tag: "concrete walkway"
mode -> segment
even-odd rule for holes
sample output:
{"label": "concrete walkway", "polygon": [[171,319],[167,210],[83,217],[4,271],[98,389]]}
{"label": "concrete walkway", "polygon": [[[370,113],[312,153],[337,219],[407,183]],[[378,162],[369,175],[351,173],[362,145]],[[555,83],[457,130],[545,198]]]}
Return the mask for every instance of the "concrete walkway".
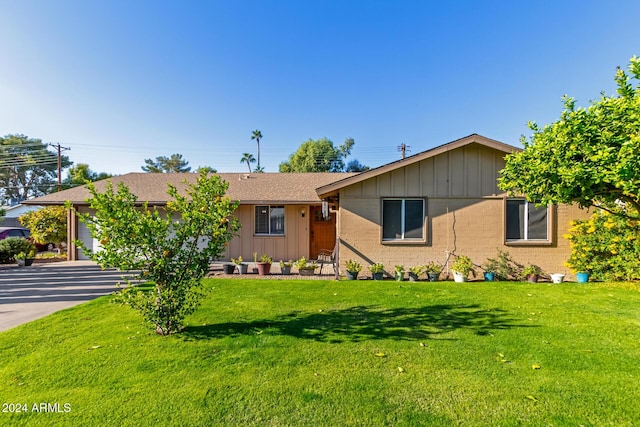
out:
{"label": "concrete walkway", "polygon": [[122,277],[123,273],[114,269],[101,270],[96,264],[90,261],[76,261],[72,262],[60,262],[45,264],[35,264],[30,267],[0,266],[0,332],[45,316],[55,312],[112,292]]}

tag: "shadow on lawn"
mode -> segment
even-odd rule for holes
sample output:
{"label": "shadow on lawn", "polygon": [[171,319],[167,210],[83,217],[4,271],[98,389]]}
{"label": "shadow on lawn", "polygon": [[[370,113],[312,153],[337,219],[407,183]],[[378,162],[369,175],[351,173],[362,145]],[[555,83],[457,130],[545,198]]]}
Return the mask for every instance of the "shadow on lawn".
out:
{"label": "shadow on lawn", "polygon": [[530,326],[514,324],[514,319],[510,318],[504,310],[482,308],[478,305],[434,305],[416,308],[406,308],[384,309],[374,306],[359,306],[346,309],[314,313],[295,312],[273,319],[199,326],[188,326],[182,331],[185,337],[198,339],[219,338],[233,336],[262,334],[273,335],[289,335],[294,337],[334,343],[349,341],[353,342],[377,339],[411,340],[428,339],[456,330],[467,330],[477,335],[489,335],[491,331]]}

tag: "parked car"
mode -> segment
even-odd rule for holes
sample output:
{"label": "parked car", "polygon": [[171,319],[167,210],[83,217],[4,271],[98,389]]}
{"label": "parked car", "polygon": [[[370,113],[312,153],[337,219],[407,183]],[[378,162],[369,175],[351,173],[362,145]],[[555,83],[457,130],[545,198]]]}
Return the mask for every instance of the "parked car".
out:
{"label": "parked car", "polygon": [[11,237],[15,237],[28,238],[30,237],[30,232],[28,229],[20,227],[0,227],[0,240]]}
{"label": "parked car", "polygon": [[47,244],[40,244],[33,242],[29,229],[22,227],[0,227],[0,240],[11,237],[26,238],[30,240],[35,244],[38,251],[44,251],[48,249],[49,245]]}

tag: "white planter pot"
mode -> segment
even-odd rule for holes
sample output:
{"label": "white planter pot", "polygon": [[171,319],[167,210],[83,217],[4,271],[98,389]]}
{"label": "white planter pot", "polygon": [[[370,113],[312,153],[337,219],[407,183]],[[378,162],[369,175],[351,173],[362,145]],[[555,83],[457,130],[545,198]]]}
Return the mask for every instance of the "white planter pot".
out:
{"label": "white planter pot", "polygon": [[467,276],[466,276],[461,273],[454,271],[453,270],[454,281],[457,282],[466,282],[467,280]]}
{"label": "white planter pot", "polygon": [[565,275],[560,273],[555,273],[557,274],[551,274],[552,282],[555,283],[562,283],[564,280]]}

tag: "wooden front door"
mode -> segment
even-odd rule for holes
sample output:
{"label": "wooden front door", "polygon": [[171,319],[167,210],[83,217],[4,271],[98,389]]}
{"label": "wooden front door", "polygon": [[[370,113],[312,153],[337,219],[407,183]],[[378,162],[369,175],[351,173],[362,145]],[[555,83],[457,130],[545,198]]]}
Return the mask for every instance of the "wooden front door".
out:
{"label": "wooden front door", "polygon": [[335,213],[330,213],[328,218],[323,218],[321,206],[310,206],[310,224],[310,259],[317,259],[320,250],[333,250],[336,242],[336,222]]}

